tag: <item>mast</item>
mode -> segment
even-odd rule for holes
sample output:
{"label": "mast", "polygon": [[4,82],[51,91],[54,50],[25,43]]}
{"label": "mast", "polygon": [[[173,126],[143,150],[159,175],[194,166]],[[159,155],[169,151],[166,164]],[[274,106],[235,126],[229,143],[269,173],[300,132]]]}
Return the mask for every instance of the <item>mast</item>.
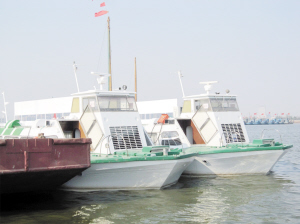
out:
{"label": "mast", "polygon": [[109,75],[108,90],[111,91],[112,91],[112,81],[111,66],[111,51],[110,36],[110,19],[109,16],[107,21],[108,23],[108,61],[109,59],[108,64],[108,72],[110,76]]}
{"label": "mast", "polygon": [[137,101],[137,74],[136,61],[136,56],[135,59],[135,93],[136,91],[135,97],[135,101]]}

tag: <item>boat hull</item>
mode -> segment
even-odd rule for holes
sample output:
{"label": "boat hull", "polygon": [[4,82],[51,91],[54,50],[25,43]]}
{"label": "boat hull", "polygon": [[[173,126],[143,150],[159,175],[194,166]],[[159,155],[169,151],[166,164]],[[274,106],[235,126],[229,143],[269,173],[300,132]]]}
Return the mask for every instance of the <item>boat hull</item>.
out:
{"label": "boat hull", "polygon": [[173,160],[141,161],[124,162],[114,163],[92,163],[91,167],[85,171],[80,175],[78,175],[66,183],[61,187],[74,190],[110,190],[133,189],[157,189],[164,188],[176,183],[184,170],[193,160],[193,156],[188,158]]}
{"label": "boat hull", "polygon": [[37,191],[41,191],[52,190],[58,187],[78,174],[87,168],[73,169],[67,169],[69,168],[53,170],[50,171],[44,170],[36,172],[23,172],[0,175],[1,191],[2,194],[26,192]]}
{"label": "boat hull", "polygon": [[252,174],[267,174],[273,167],[276,163],[288,150],[266,150],[264,151],[256,151],[240,152],[222,153],[201,155],[197,155],[194,160],[187,168],[183,173],[183,175],[229,175]]}
{"label": "boat hull", "polygon": [[58,187],[86,169],[90,166],[90,139],[7,139],[5,140],[0,140],[0,193],[2,194],[35,191],[41,191],[53,189]]}

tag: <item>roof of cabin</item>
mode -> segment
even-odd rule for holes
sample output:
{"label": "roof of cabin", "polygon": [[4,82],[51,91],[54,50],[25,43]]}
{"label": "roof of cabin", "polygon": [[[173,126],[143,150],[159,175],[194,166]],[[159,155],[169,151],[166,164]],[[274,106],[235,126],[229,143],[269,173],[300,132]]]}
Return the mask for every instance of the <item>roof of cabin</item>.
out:
{"label": "roof of cabin", "polygon": [[237,97],[237,95],[227,95],[215,94],[211,95],[213,94],[206,95],[208,94],[199,94],[201,95],[196,95],[186,96],[182,98],[185,99],[193,99],[191,98],[196,99],[208,98],[217,97],[224,97],[228,98],[233,97]]}
{"label": "roof of cabin", "polygon": [[80,92],[72,94],[70,95],[74,96],[78,96],[95,95],[99,95],[107,96],[111,95],[116,96],[131,95],[129,96],[136,94],[135,92],[121,91],[123,90],[117,91],[108,91],[94,90],[90,90],[88,91]]}

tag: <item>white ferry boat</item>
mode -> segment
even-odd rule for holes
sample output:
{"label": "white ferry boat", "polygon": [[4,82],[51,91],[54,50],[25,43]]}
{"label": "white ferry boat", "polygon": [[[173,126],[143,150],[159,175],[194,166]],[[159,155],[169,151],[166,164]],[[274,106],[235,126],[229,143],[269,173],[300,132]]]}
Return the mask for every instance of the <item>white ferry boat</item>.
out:
{"label": "white ferry boat", "polygon": [[187,168],[183,174],[188,175],[222,175],[245,174],[267,174],[275,164],[293,145],[284,145],[271,139],[262,139],[254,140],[250,143],[240,110],[237,103],[236,96],[229,94],[228,90],[226,94],[215,93],[213,94],[209,92],[214,82],[199,83],[205,85],[206,94],[183,97],[184,102],[180,116],[173,118],[169,118],[165,115],[159,119],[148,119],[142,121],[144,127],[154,143],[160,145],[166,145],[175,148],[181,148],[186,153],[198,153],[194,160]]}
{"label": "white ferry boat", "polygon": [[193,160],[192,154],[185,154],[180,151],[170,151],[168,146],[153,146],[150,139],[144,131],[136,105],[134,95],[135,93],[124,91],[109,91],[91,90],[93,91],[81,92],[72,95],[71,113],[68,117],[57,119],[38,119],[29,127],[21,127],[17,121],[10,121],[0,134],[4,138],[20,138],[37,136],[42,132],[46,138],[92,138],[91,151],[91,167],[80,174],[63,185],[64,188],[85,190],[114,189],[158,189],[166,187],[176,183],[184,170]]}

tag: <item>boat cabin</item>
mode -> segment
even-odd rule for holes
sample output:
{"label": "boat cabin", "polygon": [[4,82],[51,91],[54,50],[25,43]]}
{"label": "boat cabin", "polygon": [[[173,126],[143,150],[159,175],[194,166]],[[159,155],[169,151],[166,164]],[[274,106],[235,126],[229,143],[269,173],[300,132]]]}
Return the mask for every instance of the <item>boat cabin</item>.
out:
{"label": "boat cabin", "polygon": [[190,96],[184,96],[183,99],[184,100],[182,109],[180,115],[175,118],[170,118],[166,120],[164,124],[158,124],[157,119],[147,120],[143,121],[144,126],[150,136],[155,144],[169,145],[187,147],[194,144],[199,144],[213,146],[223,146],[232,143],[248,143],[249,139],[245,127],[241,113],[238,106],[236,96],[227,94],[222,94],[216,93],[212,94],[208,92],[205,94]]}
{"label": "boat cabin", "polygon": [[148,141],[148,145],[151,144],[144,132],[143,127],[141,123],[134,96],[135,93],[131,93],[123,91],[98,91],[90,92],[73,94],[72,110],[71,111],[70,117],[75,116],[79,119],[80,131],[81,135],[92,139],[92,151],[107,154],[111,154],[118,150],[141,149],[145,146],[147,146],[147,139]]}
{"label": "boat cabin", "polygon": [[61,118],[39,119],[31,122],[30,126],[25,127],[18,125],[13,126],[10,131],[4,130],[0,133],[5,138],[10,138],[33,137],[38,136],[39,133],[43,133],[46,138],[92,138],[91,152],[106,154],[112,154],[117,151],[136,149],[142,149],[144,146],[151,145],[151,139],[145,135],[138,111],[133,93],[121,90],[119,91],[109,91],[93,90],[91,91],[81,92],[72,94],[71,101],[70,115]]}

